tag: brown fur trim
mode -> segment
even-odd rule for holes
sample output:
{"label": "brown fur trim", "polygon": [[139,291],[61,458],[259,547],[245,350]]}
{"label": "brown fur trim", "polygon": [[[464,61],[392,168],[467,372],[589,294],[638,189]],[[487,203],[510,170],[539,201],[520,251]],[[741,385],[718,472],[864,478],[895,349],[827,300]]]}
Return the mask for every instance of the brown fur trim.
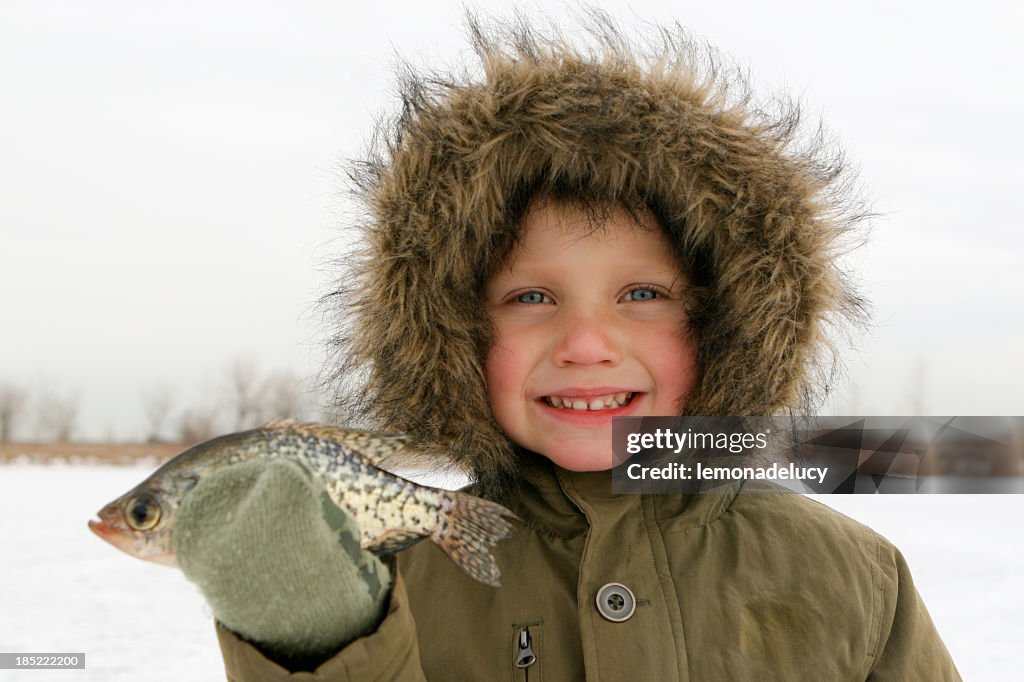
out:
{"label": "brown fur trim", "polygon": [[709,48],[696,46],[677,26],[640,45],[629,41],[603,14],[590,12],[587,22],[592,48],[576,47],[557,33],[542,34],[521,17],[506,24],[468,20],[481,74],[418,73],[408,66],[401,73],[402,114],[381,127],[366,159],[354,165],[349,176],[368,213],[359,227],[361,248],[325,304],[337,325],[332,338],[333,362],[326,379],[335,383],[347,416],[366,419],[372,427],[413,434],[427,458],[448,458],[473,470],[487,490],[515,478],[516,462],[512,445],[495,424],[488,405],[481,359],[491,331],[481,296],[488,272],[517,240],[517,216],[532,187],[573,187],[589,200],[646,203],[662,220],[670,239],[707,281],[699,334],[700,382],[685,411],[690,414],[758,415],[814,407],[812,386],[825,387],[836,368],[823,327],[863,319],[863,304],[837,270],[835,259],[842,240],[864,217],[839,154],[829,150],[822,135],[803,139],[797,107],[782,103],[767,108],[755,102],[742,76]]}

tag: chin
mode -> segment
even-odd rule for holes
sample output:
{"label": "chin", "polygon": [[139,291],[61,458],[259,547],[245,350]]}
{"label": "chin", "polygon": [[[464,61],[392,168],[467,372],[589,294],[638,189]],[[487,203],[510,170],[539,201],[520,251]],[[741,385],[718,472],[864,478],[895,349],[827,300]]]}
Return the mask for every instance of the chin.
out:
{"label": "chin", "polygon": [[564,469],[577,472],[602,471],[613,468],[613,458],[611,452],[595,452],[591,450],[565,450],[545,455],[558,466]]}

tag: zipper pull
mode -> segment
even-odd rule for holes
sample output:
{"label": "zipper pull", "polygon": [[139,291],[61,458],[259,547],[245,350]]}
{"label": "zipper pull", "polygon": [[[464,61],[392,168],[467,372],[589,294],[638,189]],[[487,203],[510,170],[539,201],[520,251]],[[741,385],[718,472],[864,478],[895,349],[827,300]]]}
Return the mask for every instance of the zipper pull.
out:
{"label": "zipper pull", "polygon": [[533,665],[537,659],[531,646],[532,642],[528,628],[524,627],[519,634],[519,650],[515,662],[515,667],[520,668],[527,668]]}

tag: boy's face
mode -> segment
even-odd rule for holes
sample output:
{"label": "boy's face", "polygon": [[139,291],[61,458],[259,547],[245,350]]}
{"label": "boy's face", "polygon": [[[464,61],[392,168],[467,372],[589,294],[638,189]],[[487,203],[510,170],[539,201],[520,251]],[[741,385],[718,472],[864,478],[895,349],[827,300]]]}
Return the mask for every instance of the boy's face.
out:
{"label": "boy's face", "polygon": [[688,281],[680,272],[654,215],[638,212],[636,221],[621,207],[610,210],[605,224],[586,234],[592,217],[576,204],[548,200],[534,201],[523,220],[523,239],[506,268],[495,273],[487,284],[487,305],[497,335],[486,359],[486,379],[492,410],[501,429],[519,445],[548,457],[561,467],[581,472],[612,468],[611,429],[613,416],[677,415],[697,379],[696,346],[686,331],[687,323],[682,296]]}

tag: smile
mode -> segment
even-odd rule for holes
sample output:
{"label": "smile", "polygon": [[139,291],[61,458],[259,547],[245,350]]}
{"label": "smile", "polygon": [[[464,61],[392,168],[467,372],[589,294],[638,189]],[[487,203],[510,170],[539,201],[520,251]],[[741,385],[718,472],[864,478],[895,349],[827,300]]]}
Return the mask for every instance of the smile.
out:
{"label": "smile", "polygon": [[616,409],[630,403],[636,393],[630,392],[618,392],[618,393],[596,396],[590,396],[584,397],[544,396],[542,400],[553,408],[568,409],[579,411],[596,411]]}

